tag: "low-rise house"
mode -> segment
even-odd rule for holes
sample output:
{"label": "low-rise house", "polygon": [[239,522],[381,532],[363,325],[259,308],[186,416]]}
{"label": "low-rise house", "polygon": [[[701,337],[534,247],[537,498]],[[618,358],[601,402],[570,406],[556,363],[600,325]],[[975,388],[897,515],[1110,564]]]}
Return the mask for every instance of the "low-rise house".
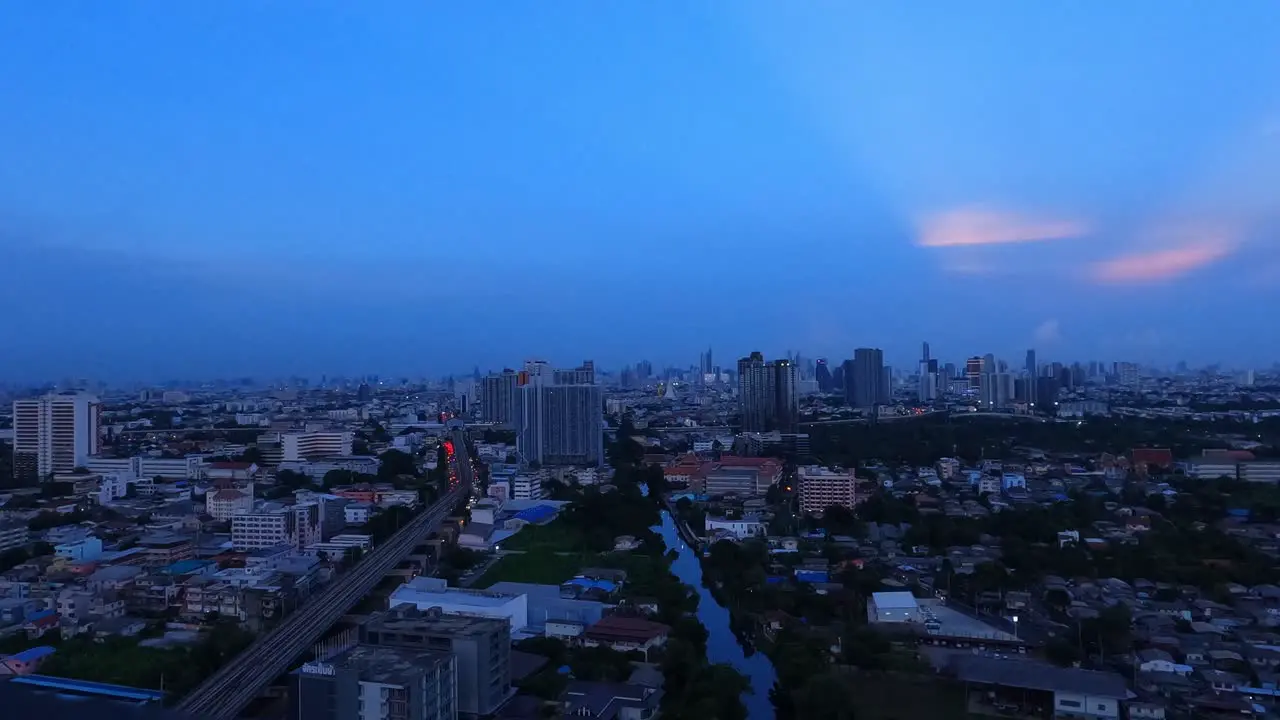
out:
{"label": "low-rise house", "polygon": [[55,653],[55,648],[50,646],[36,646],[8,656],[0,657],[0,676],[10,676],[29,675],[35,673],[44,662]]}
{"label": "low-rise house", "polygon": [[561,698],[564,717],[606,720],[645,720],[656,716],[663,694],[663,690],[638,684],[571,681]]}
{"label": "low-rise house", "polygon": [[644,652],[647,658],[649,650],[664,645],[670,632],[669,626],[641,618],[614,615],[605,617],[587,629],[582,636],[582,644],[588,646],[605,646],[621,652],[639,651]]}

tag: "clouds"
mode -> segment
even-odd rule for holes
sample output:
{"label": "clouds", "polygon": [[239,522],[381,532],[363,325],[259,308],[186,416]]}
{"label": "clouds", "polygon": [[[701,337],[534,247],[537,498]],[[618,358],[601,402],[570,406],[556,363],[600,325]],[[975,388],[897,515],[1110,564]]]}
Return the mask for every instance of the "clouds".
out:
{"label": "clouds", "polygon": [[1055,319],[1046,320],[1036,327],[1033,333],[1034,342],[1040,345],[1048,345],[1058,343],[1061,339],[1061,329],[1059,321]]}
{"label": "clouds", "polygon": [[979,206],[968,206],[949,210],[929,216],[920,225],[917,243],[925,247],[962,247],[1022,243],[1073,238],[1087,234],[1089,225],[1080,220],[996,210]]}
{"label": "clouds", "polygon": [[1194,245],[1119,256],[1096,264],[1093,269],[1092,279],[1103,284],[1129,283],[1146,283],[1167,281],[1181,277],[1226,257],[1232,250],[1227,244],[1203,243]]}

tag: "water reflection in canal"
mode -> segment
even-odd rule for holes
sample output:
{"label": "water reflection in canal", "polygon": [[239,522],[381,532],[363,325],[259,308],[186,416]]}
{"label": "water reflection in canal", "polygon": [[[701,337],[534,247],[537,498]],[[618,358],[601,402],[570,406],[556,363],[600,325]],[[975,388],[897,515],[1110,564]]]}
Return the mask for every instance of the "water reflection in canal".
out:
{"label": "water reflection in canal", "polygon": [[717,603],[702,583],[702,570],[696,552],[681,540],[669,512],[662,511],[662,525],[658,529],[667,547],[678,551],[678,557],[673,564],[672,571],[683,582],[695,589],[700,597],[697,615],[709,633],[707,645],[710,662],[730,664],[748,678],[754,692],[743,696],[751,720],[763,720],[774,717],[774,710],[769,698],[769,692],[775,682],[776,674],[768,658],[762,653],[757,652],[747,657],[731,629],[729,611]]}

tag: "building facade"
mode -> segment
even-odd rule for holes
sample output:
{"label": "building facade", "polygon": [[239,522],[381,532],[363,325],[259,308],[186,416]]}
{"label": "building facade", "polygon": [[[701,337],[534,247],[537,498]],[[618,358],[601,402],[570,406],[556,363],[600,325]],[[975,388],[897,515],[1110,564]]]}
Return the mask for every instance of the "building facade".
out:
{"label": "building facade", "polygon": [[454,720],[458,717],[456,660],[451,654],[418,649],[358,645],[330,659],[306,663],[291,675],[289,717],[323,720]]}
{"label": "building facade", "polygon": [[512,369],[505,369],[501,372],[482,377],[480,389],[480,417],[482,421],[503,424],[514,424],[519,374]]}
{"label": "building facade", "polygon": [[360,627],[361,642],[376,646],[412,648],[451,653],[456,659],[458,710],[465,715],[486,716],[496,712],[510,693],[511,676],[510,657],[511,646],[510,625],[506,620],[463,615],[447,615],[436,609],[423,611],[403,606],[374,616]]}
{"label": "building facade", "polygon": [[749,356],[738,361],[738,396],[743,432],[794,432],[798,419],[798,377],[796,365],[791,360],[765,361],[762,353],[754,352]]}
{"label": "building facade", "polygon": [[820,514],[833,505],[853,509],[856,504],[856,477],[852,470],[831,469],[815,465],[798,467],[799,500],[801,511],[808,514]]}
{"label": "building facade", "polygon": [[14,443],[14,478],[26,481],[42,480],[56,473],[69,473],[100,451],[100,403],[95,396],[83,394],[63,394],[15,401],[13,405]]}
{"label": "building facade", "polygon": [[548,466],[578,465],[599,466],[603,461],[603,401],[600,387],[594,383],[594,368],[588,363],[576,370],[553,370],[544,362],[530,362],[520,374],[516,404],[517,449],[525,462]]}
{"label": "building facade", "polygon": [[314,431],[316,432],[288,433],[281,436],[281,445],[283,452],[283,462],[298,462],[315,458],[351,456],[354,438],[351,431]]}
{"label": "building facade", "polygon": [[875,348],[857,348],[853,359],[845,362],[844,369],[846,399],[851,406],[858,408],[869,408],[889,402],[890,397],[891,383],[883,361],[883,350]]}

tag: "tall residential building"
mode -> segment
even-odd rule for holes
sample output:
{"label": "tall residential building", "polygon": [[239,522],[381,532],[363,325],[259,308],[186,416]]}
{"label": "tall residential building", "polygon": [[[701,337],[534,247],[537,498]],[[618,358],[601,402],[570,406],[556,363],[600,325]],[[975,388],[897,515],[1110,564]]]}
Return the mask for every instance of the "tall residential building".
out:
{"label": "tall residential building", "polygon": [[603,401],[600,387],[596,384],[593,364],[589,362],[574,370],[553,370],[544,362],[529,362],[519,376],[518,392],[516,396],[514,423],[517,431],[517,447],[524,461],[546,466],[561,465],[582,465],[599,466],[603,461]]}
{"label": "tall residential building", "polygon": [[920,402],[931,402],[937,398],[937,387],[938,381],[936,369],[936,364],[934,370],[930,369],[932,363],[937,362],[926,359],[922,359],[919,365],[919,370],[917,382],[917,397]]}
{"label": "tall residential building", "polygon": [[13,405],[14,439],[14,478],[27,481],[43,480],[54,474],[70,472],[100,450],[100,404],[97,397],[83,394],[62,394],[15,401]]}
{"label": "tall residential building", "polygon": [[510,654],[511,648],[511,626],[508,620],[463,614],[446,614],[437,606],[424,611],[410,604],[403,604],[372,617],[360,627],[360,640],[367,645],[428,650],[453,654],[456,659],[458,711],[467,715],[481,717],[493,714],[507,699],[511,682]]}
{"label": "tall residential building", "polygon": [[1014,396],[1014,376],[1009,373],[985,373],[981,376],[980,401],[984,408],[991,409],[1008,407]]}
{"label": "tall residential building", "polygon": [[358,645],[323,661],[308,662],[292,674],[287,717],[321,720],[367,720],[374,718],[392,720],[455,720],[459,716],[456,659],[451,653],[415,648]]}
{"label": "tall residential building", "polygon": [[738,380],[739,402],[743,432],[794,432],[798,418],[797,367],[789,360],[782,360],[766,362],[760,352],[754,352],[749,356],[738,361]]}
{"label": "tall residential building", "polygon": [[1033,405],[1037,402],[1036,389],[1037,391],[1036,378],[1038,377],[1036,351],[1033,349],[1029,349],[1026,354],[1025,369],[1028,380],[1027,387],[1027,400]]}
{"label": "tall residential building", "polygon": [[815,378],[818,384],[819,391],[825,393],[832,392],[835,388],[834,378],[828,366],[827,360],[824,357],[817,360],[815,372]]}
{"label": "tall residential building", "polygon": [[774,405],[774,425],[772,429],[785,433],[792,433],[796,431],[799,419],[798,392],[797,386],[798,380],[798,369],[794,361],[780,360],[774,363],[775,388]]}
{"label": "tall residential building", "polygon": [[854,358],[844,363],[845,395],[850,405],[857,408],[868,408],[888,402],[891,390],[891,384],[888,380],[883,359],[883,351],[876,348],[857,348],[854,354]]}
{"label": "tall residential building", "polygon": [[764,432],[769,430],[774,413],[773,405],[775,393],[772,365],[764,360],[763,353],[753,351],[749,356],[738,361],[738,397],[743,432]]}
{"label": "tall residential building", "polygon": [[965,367],[965,375],[968,381],[969,388],[975,390],[979,389],[981,385],[981,378],[983,374],[984,366],[983,358],[976,356],[967,359]]}
{"label": "tall residential building", "polygon": [[482,421],[495,423],[510,424],[514,423],[516,398],[519,375],[514,370],[505,369],[500,373],[492,374],[482,378],[480,398]]}

